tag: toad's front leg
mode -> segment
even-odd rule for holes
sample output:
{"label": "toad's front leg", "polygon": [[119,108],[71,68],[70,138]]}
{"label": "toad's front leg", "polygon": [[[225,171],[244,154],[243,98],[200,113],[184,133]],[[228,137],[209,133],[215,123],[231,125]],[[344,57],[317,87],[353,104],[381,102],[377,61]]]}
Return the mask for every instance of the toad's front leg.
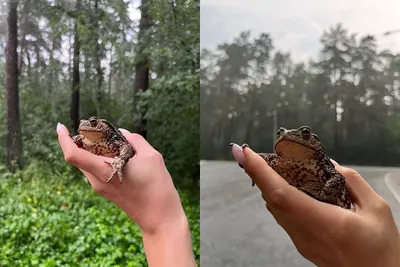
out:
{"label": "toad's front leg", "polygon": [[80,148],[83,148],[83,136],[81,135],[76,135],[71,137],[76,145]]}

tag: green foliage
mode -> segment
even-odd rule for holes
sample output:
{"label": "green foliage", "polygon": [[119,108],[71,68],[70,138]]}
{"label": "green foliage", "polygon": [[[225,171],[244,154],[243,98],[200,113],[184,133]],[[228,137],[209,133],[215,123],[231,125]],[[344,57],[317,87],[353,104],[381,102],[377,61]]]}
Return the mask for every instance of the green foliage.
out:
{"label": "green foliage", "polygon": [[[196,259],[199,265],[199,172],[198,159],[199,143],[198,136],[199,122],[199,1],[188,1],[173,3],[152,0],[150,13],[155,20],[146,42],[146,53],[150,54],[151,89],[137,101],[134,97],[135,63],[143,56],[137,53],[137,20],[132,19],[128,11],[133,1],[119,0],[96,1],[82,1],[79,13],[75,9],[76,0],[58,1],[41,0],[36,1],[21,1],[18,7],[20,72],[19,81],[19,97],[24,166],[23,170],[14,175],[8,174],[5,168],[1,166],[2,180],[0,187],[0,266],[146,266],[140,232],[127,216],[111,203],[95,194],[77,169],[65,163],[58,143],[55,128],[58,121],[70,127],[71,92],[72,86],[71,67],[73,52],[74,26],[77,21],[80,43],[80,94],[79,117],[84,118],[95,115],[105,118],[118,127],[132,129],[135,118],[133,103],[146,104],[150,110],[147,115],[149,122],[149,140],[163,155],[176,184],[189,187],[190,191],[179,191],[191,228]],[[0,83],[0,146],[7,147],[7,119],[4,83]],[[4,54],[3,48],[0,54],[0,79],[5,81]],[[6,163],[7,150],[0,151],[0,164]],[[5,40],[8,33],[0,31],[0,40]]]}
{"label": "green foliage", "polygon": [[197,179],[193,181],[192,177],[199,177],[199,149],[200,145],[199,138],[199,115],[200,111],[199,106],[199,77],[198,73],[181,73],[167,78],[163,77],[154,81],[150,90],[143,95],[142,100],[152,108],[147,112],[147,117],[149,121],[149,128],[152,129],[149,133],[149,140],[155,148],[163,154],[166,163],[170,172],[173,177],[180,177],[180,180],[176,179],[176,182],[189,185],[194,182],[196,186]]}
{"label": "green foliage", "polygon": [[[112,203],[95,193],[84,179],[71,179],[68,171],[55,173],[48,163],[34,162],[24,170],[14,175],[8,174],[5,167],[1,166],[2,174],[0,188],[0,266],[133,266],[147,266],[140,230],[129,218],[129,217]],[[181,199],[191,227],[193,237],[193,247],[199,263],[199,199],[184,192],[180,192]]]}
{"label": "green foliage", "polygon": [[164,156],[168,168],[174,178],[176,184],[183,187],[190,186],[198,190],[199,174],[199,152],[200,142],[199,138],[200,108],[200,100],[199,71],[200,67],[199,52],[199,1],[175,1],[169,2],[157,0],[150,2],[150,11],[153,23],[151,29],[143,39],[150,41],[145,43],[145,49],[144,53],[149,54],[151,75],[156,78],[151,79],[148,91],[137,96],[136,104],[140,107],[147,107],[146,117],[148,121],[148,139]]}
{"label": "green foliage", "polygon": [[230,142],[247,143],[257,151],[268,152],[272,151],[276,129],[281,126],[291,128],[308,125],[318,134],[330,156],[342,164],[387,165],[400,165],[400,138],[398,121],[400,121],[400,78],[399,74],[400,56],[387,51],[378,51],[376,37],[368,35],[358,37],[339,24],[324,32],[321,39],[322,48],[317,61],[294,63],[289,54],[283,53],[273,47],[272,38],[266,33],[252,39],[249,32],[243,32],[232,42],[219,45],[215,51],[207,50],[202,51],[201,84],[201,159],[233,159],[230,150],[226,147]]}

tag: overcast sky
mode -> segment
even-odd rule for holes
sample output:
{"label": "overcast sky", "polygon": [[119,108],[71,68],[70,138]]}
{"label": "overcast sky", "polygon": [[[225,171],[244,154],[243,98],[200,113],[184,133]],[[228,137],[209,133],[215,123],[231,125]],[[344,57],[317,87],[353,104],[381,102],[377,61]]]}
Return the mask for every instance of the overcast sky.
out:
{"label": "overcast sky", "polygon": [[231,41],[243,31],[251,30],[253,38],[262,32],[270,33],[275,47],[286,52],[290,52],[294,60],[303,60],[309,57],[316,57],[321,47],[319,42],[322,32],[340,21],[346,29],[362,34],[373,34],[377,37],[379,48],[387,48],[400,53],[400,32],[389,36],[383,36],[383,32],[400,29],[400,0],[278,0],[249,0],[245,1],[231,0],[201,0],[201,48],[215,48],[219,43]]}

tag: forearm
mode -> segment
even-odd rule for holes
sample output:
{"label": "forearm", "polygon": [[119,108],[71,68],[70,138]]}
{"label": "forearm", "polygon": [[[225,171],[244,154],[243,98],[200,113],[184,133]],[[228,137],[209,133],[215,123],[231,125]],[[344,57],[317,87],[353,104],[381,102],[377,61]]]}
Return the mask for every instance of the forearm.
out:
{"label": "forearm", "polygon": [[161,232],[152,234],[143,232],[143,237],[144,247],[148,263],[150,267],[161,267],[195,267],[196,265],[192,248],[191,236],[187,219],[184,213],[173,225]]}

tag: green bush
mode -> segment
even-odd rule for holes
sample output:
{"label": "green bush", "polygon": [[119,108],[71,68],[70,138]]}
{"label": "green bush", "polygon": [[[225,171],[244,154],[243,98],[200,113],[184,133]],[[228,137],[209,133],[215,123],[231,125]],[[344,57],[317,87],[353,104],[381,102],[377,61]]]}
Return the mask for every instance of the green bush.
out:
{"label": "green bush", "polygon": [[[66,168],[60,173],[55,173],[48,163],[33,161],[26,169],[13,175],[7,173],[5,167],[0,167],[0,173],[4,173],[1,178],[0,189],[0,266],[136,266],[147,266],[140,229],[130,219],[127,215],[112,203],[95,193],[85,179],[71,179],[71,174]],[[199,264],[199,203],[198,196],[180,192],[181,199],[188,217],[193,237],[193,248]]]}
{"label": "green bush", "polygon": [[199,73],[186,72],[177,74],[169,77],[161,77],[154,81],[150,89],[145,93],[141,95],[142,105],[146,104],[151,107],[146,114],[149,121],[149,126],[148,140],[155,148],[163,154],[167,166],[173,178],[175,183],[184,188],[198,188],[200,167],[199,166],[199,158],[200,140],[199,136],[200,112]]}

